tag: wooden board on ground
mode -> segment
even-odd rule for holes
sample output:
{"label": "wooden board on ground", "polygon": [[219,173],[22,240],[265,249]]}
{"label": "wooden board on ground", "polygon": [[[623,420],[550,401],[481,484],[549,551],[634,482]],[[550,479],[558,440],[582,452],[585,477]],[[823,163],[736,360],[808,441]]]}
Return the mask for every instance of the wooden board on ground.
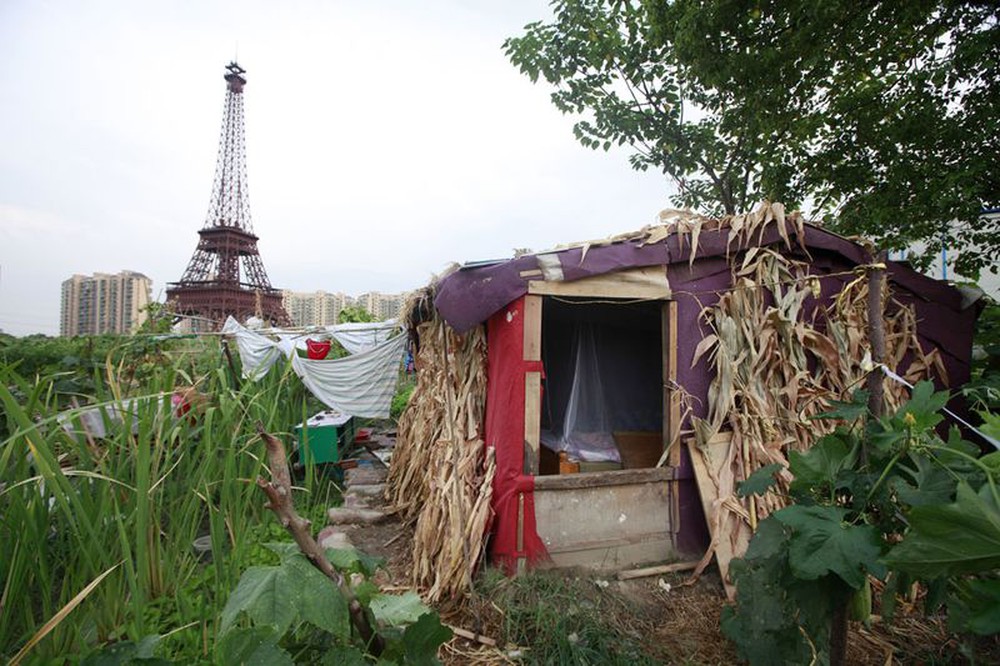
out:
{"label": "wooden board on ground", "polygon": [[722,506],[727,499],[733,501],[731,497],[720,497],[719,483],[725,472],[725,467],[730,459],[729,449],[732,444],[732,433],[720,433],[710,439],[705,449],[699,448],[693,438],[686,440],[695,473],[695,478],[712,541],[712,546],[727,595],[730,600],[735,599],[736,590],[729,576],[729,566],[732,559],[743,554],[749,542],[750,530],[743,522],[741,517]]}

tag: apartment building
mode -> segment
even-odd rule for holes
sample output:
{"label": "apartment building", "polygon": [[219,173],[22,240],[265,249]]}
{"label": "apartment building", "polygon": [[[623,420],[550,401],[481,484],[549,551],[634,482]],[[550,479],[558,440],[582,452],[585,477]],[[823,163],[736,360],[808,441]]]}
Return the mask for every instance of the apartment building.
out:
{"label": "apartment building", "polygon": [[381,321],[398,317],[401,308],[409,292],[394,294],[384,294],[377,292],[369,292],[359,296],[356,301],[358,305],[373,315],[376,320]]}
{"label": "apartment building", "polygon": [[286,290],[282,292],[283,307],[288,314],[294,327],[309,326],[324,326],[338,323],[339,313],[345,308],[354,305],[354,299],[342,293],[329,293],[321,290],[314,292],[295,292]]}
{"label": "apartment building", "polygon": [[62,283],[60,335],[65,336],[90,335],[110,333],[115,334],[126,334],[134,332],[147,318],[146,309],[150,303],[151,280],[143,274],[131,271],[123,271],[116,274],[96,273],[91,276],[74,275]]}

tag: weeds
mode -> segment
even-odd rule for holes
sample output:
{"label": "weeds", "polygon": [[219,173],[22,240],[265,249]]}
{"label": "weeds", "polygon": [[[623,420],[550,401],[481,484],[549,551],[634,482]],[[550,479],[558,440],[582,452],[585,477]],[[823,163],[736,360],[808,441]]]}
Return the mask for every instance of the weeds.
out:
{"label": "weeds", "polygon": [[[104,644],[130,641],[137,645],[150,636],[164,636],[157,653],[191,662],[210,659],[221,609],[244,569],[262,558],[260,531],[266,531],[261,498],[252,480],[264,470],[254,423],[259,420],[269,431],[287,434],[310,410],[303,387],[291,374],[274,372],[258,383],[234,384],[215,343],[158,356],[156,364],[140,358],[134,365],[110,353],[100,371],[88,367],[88,394],[79,400],[127,415],[122,424],[105,417],[106,438],[66,432],[57,416],[67,402],[56,386],[66,375],[53,372],[30,381],[6,364],[0,364],[0,397],[5,423],[0,445],[0,655],[12,657],[42,626],[102,575],[112,569],[73,609],[67,621],[59,622],[32,650],[27,661],[45,662],[68,654],[85,654]],[[309,471],[299,501],[305,513],[316,516],[336,496],[335,487]],[[178,387],[194,385],[205,400],[180,418],[170,398]],[[210,564],[201,564],[191,546],[195,537],[209,535],[214,555]],[[79,425],[80,408],[70,412]]]}
{"label": "weeds", "polygon": [[480,592],[503,610],[502,642],[531,647],[523,652],[523,664],[600,664],[637,665],[663,663],[647,651],[640,638],[614,622],[621,609],[622,601],[609,591],[598,588],[591,579],[567,578],[565,572],[535,571],[516,578],[507,578],[499,571],[491,570],[484,573],[479,584]]}

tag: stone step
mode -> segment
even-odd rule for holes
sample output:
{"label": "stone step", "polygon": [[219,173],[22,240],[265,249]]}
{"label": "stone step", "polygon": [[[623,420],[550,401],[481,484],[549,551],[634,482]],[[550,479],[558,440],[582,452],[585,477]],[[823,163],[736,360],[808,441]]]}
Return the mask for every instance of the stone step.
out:
{"label": "stone step", "polygon": [[344,549],[353,548],[353,545],[346,534],[333,526],[326,526],[319,533],[317,540],[321,548],[326,549]]}
{"label": "stone step", "polygon": [[354,524],[369,525],[378,523],[382,521],[387,517],[385,513],[378,510],[367,508],[337,507],[333,507],[328,510],[328,517],[329,523],[334,525],[345,524]]}
{"label": "stone step", "polygon": [[389,471],[383,466],[377,463],[360,464],[356,467],[345,470],[345,484],[349,487],[359,485],[373,485],[383,483],[386,479]]}
{"label": "stone step", "polygon": [[378,483],[376,484],[357,484],[349,486],[349,493],[362,497],[373,498],[384,498],[385,490],[385,483]]}

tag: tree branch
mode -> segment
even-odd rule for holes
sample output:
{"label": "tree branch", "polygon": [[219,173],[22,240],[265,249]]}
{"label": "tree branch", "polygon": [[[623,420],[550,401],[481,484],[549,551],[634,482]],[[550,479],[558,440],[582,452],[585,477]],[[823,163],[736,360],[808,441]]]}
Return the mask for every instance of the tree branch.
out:
{"label": "tree branch", "polygon": [[291,488],[291,478],[284,445],[280,440],[265,431],[262,423],[257,422],[257,431],[264,440],[271,474],[271,482],[259,477],[255,481],[269,499],[266,508],[270,509],[293,538],[301,551],[314,566],[331,580],[348,603],[348,609],[352,623],[373,655],[379,656],[384,648],[383,640],[375,631],[365,611],[340,572],[334,568],[309,530],[310,522],[297,514],[294,507]]}

